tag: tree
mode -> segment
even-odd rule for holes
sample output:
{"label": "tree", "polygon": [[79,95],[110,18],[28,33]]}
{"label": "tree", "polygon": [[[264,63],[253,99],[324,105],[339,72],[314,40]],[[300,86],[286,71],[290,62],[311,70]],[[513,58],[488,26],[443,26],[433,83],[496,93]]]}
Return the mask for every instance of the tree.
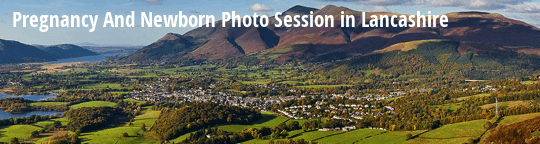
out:
{"label": "tree", "polygon": [[492,123],[488,121],[482,126],[486,129],[490,129],[492,127]]}
{"label": "tree", "polygon": [[279,135],[281,138],[285,138],[289,135],[286,130],[282,130],[279,134]]}
{"label": "tree", "polygon": [[32,131],[29,136],[31,138],[33,138],[39,136],[39,132],[37,131]]}
{"label": "tree", "polygon": [[304,132],[308,131],[309,126],[309,122],[304,122],[302,126],[302,128]]}
{"label": "tree", "polygon": [[19,144],[19,141],[17,137],[12,137],[14,138],[11,138],[10,144]]}
{"label": "tree", "polygon": [[406,140],[408,140],[412,139],[412,133],[411,135],[410,133],[406,135]]}
{"label": "tree", "polygon": [[77,130],[75,133],[75,135],[80,136],[81,132],[81,130]]}
{"label": "tree", "polygon": [[147,130],[145,125],[144,122],[141,126],[141,130],[144,132]]}
{"label": "tree", "polygon": [[62,125],[60,121],[54,121],[52,127],[57,128],[58,128]]}
{"label": "tree", "polygon": [[129,137],[128,133],[122,133],[122,137]]}

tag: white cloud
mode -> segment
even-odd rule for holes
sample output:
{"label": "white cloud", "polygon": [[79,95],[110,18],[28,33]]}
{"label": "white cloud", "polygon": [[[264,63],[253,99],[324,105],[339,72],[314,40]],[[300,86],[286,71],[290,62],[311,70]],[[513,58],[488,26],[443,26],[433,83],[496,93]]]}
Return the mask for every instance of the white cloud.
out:
{"label": "white cloud", "polygon": [[503,11],[508,12],[512,12],[529,13],[539,13],[540,11],[540,6],[539,4],[529,3],[526,3],[517,5],[513,6],[510,6],[503,10]]}
{"label": "white cloud", "polygon": [[27,4],[19,5],[23,7],[34,8],[38,8],[53,9],[63,7],[69,4],[75,4],[75,3],[63,0],[59,0],[55,1],[50,1],[49,3],[45,4]]}
{"label": "white cloud", "polygon": [[428,1],[425,1],[424,4],[434,6],[456,7],[466,8],[467,9],[486,10],[490,10],[501,9],[505,8],[507,4],[510,4],[517,3],[522,0],[514,0],[512,3],[512,0],[432,0]]}
{"label": "white cloud", "polygon": [[348,2],[356,4],[373,5],[384,5],[382,6],[398,5],[411,4],[415,1],[413,0],[316,0],[314,1],[329,2]]}
{"label": "white cloud", "polygon": [[131,2],[128,2],[130,3],[125,3],[120,6],[131,6],[135,3]]}
{"label": "white cloud", "polygon": [[365,5],[367,11],[371,11],[375,12],[380,11],[389,11],[385,6],[399,6],[416,5],[442,7],[454,7],[466,9],[471,10],[493,10],[501,12],[506,12],[505,16],[515,19],[522,20],[528,23],[538,26],[540,25],[540,3],[532,3],[531,0],[315,0],[313,1],[330,2],[347,2],[353,4]]}
{"label": "white cloud", "polygon": [[151,5],[161,5],[166,1],[164,0],[136,0],[134,1],[144,2]]}
{"label": "white cloud", "polygon": [[386,7],[382,6],[371,6],[367,9],[365,10],[368,12],[390,12]]}
{"label": "white cloud", "polygon": [[256,3],[258,4],[255,4],[249,7],[249,8],[251,11],[260,12],[266,12],[273,11],[274,9],[265,5],[263,5]]}
{"label": "white cloud", "polygon": [[355,4],[371,5],[380,6],[384,6],[407,5],[426,5],[433,6],[454,7],[458,7],[467,9],[480,10],[493,10],[504,9],[509,6],[521,4],[531,0],[316,0],[314,1],[331,2],[347,2]]}

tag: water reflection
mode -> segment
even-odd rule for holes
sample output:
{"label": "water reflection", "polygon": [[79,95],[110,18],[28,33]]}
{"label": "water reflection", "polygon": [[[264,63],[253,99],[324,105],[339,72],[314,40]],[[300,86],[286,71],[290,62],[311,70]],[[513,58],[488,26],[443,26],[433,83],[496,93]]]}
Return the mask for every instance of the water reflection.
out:
{"label": "water reflection", "polygon": [[[54,115],[55,113],[59,113],[63,114],[63,112],[55,111],[34,111],[23,113],[9,113],[2,110],[0,110],[0,119],[19,118],[24,117],[28,117],[32,115],[41,115],[39,116],[48,115]],[[48,95],[31,95],[17,96],[1,93],[0,94],[0,99],[10,98],[15,97],[20,97],[29,100],[36,101],[40,101],[45,99],[54,98],[57,96],[52,94]]]}

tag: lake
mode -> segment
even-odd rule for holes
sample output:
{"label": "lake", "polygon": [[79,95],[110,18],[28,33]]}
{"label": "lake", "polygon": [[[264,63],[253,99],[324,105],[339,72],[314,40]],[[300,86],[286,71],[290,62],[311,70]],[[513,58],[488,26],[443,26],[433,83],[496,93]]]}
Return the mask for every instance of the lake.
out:
{"label": "lake", "polygon": [[52,94],[46,95],[31,95],[17,96],[1,93],[0,94],[0,99],[16,97],[18,97],[29,100],[36,101],[40,101],[45,99],[54,98],[57,96]]}
{"label": "lake", "polygon": [[9,113],[2,110],[0,110],[0,119],[18,118],[24,117],[28,117],[32,115],[38,115],[42,116],[47,115],[54,115],[55,113],[59,113],[63,114],[63,112],[55,111],[33,111],[25,113]]}
{"label": "lake", "polygon": [[94,56],[88,56],[72,58],[63,59],[59,59],[55,61],[43,62],[44,63],[63,63],[80,62],[96,62],[103,61],[107,60],[108,57],[113,56],[117,56],[126,55],[126,53],[110,53],[106,54],[102,54]]}
{"label": "lake", "polygon": [[[2,110],[0,110],[0,119],[18,118],[31,116],[32,115],[37,115],[39,114],[40,116],[47,115],[53,115],[56,113],[62,113],[63,115],[63,112],[55,111],[34,111],[23,113],[18,113],[16,114],[5,112]],[[29,100],[36,101],[40,101],[45,99],[54,98],[57,96],[52,94],[48,95],[31,95],[17,96],[1,93],[0,94],[0,99],[16,97],[20,97]]]}

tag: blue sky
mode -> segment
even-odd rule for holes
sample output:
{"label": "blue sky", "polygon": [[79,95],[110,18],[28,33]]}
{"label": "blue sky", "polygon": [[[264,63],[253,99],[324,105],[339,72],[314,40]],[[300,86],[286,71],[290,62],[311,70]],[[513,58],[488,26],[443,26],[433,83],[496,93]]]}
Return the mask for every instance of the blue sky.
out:
{"label": "blue sky", "polygon": [[[234,11],[241,15],[251,15],[255,12],[259,13],[267,13],[272,15],[276,12],[282,12],[295,5],[302,5],[317,8],[330,4],[338,6],[344,6],[354,10],[363,11],[387,11],[406,14],[414,14],[418,11],[432,11],[432,14],[442,14],[460,11],[479,11],[503,14],[508,17],[524,21],[536,26],[540,26],[540,0],[419,0],[267,0],[261,1],[251,0],[147,0],[22,0],[0,0],[0,39],[15,40],[29,44],[41,44],[45,45],[88,42],[103,45],[148,45],[170,32],[183,34],[194,27],[178,28],[102,28],[103,20],[107,11],[113,14],[126,15],[131,11],[136,11],[136,22],[138,26],[140,19],[140,12],[151,12],[162,15],[171,15],[178,14],[178,11],[183,11],[184,15],[214,15],[217,19],[221,19],[221,13]],[[20,26],[13,28],[13,12],[20,12],[25,15],[99,15],[98,25],[95,31],[91,33],[88,32],[89,28],[49,28],[48,32],[40,32],[38,28],[28,27],[24,28]]]}

